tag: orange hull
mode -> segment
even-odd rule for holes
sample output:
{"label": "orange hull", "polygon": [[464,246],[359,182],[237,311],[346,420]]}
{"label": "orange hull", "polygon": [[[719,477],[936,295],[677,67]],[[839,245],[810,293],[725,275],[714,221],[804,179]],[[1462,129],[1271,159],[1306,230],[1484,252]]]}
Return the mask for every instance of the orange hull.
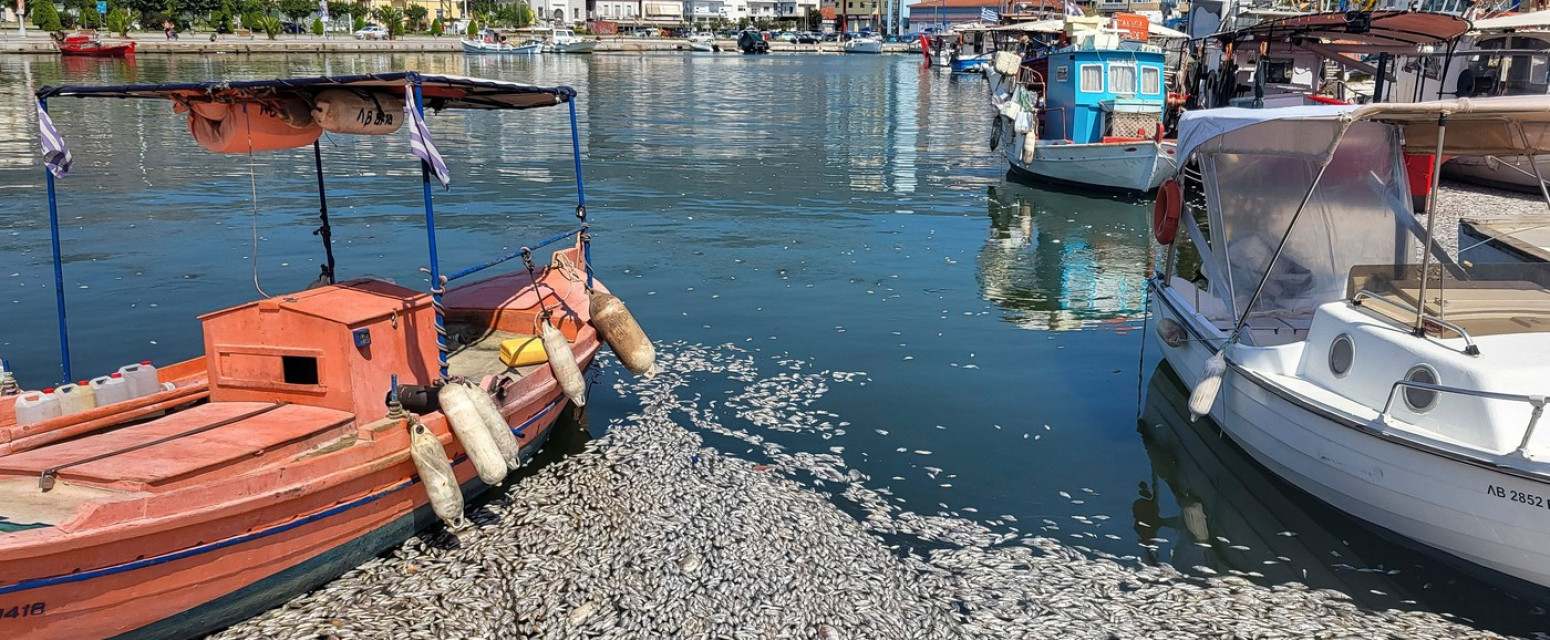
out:
{"label": "orange hull", "polygon": [[[408,307],[390,317],[397,330],[368,319],[373,345],[337,347],[345,357],[367,349],[371,362],[340,368],[321,333],[310,338],[319,348],[314,372],[321,395],[292,379],[294,367],[268,391],[253,391],[262,362],[245,353],[262,351],[219,332],[240,308],[206,316],[207,357],[160,370],[178,389],[142,399],[150,410],[195,398],[199,403],[134,425],[83,430],[82,423],[98,424],[103,410],[18,428],[8,401],[0,407],[0,483],[0,522],[22,530],[0,534],[0,638],[183,638],[214,631],[310,589],[435,521],[408,454],[408,434],[402,422],[379,418],[384,380],[352,395],[339,386],[373,366],[408,372],[427,353],[417,348],[418,312]],[[547,366],[506,382],[499,403],[528,457],[542,445],[565,402]],[[525,274],[512,274],[449,292],[447,317],[502,317],[501,323],[529,321],[537,301]],[[586,292],[553,268],[541,275],[547,306],[565,308],[579,362],[586,367],[600,344],[586,316]],[[422,421],[442,439],[467,496],[485,490],[439,411],[422,415]],[[268,325],[283,324],[289,310],[307,311],[307,297],[298,293],[271,307],[249,309]],[[330,297],[382,292],[364,283],[351,292],[315,294],[326,315]],[[40,473],[54,476],[58,485],[46,494],[37,488]],[[313,402],[272,403],[288,393]],[[269,344],[278,353],[303,349]],[[146,409],[119,411],[142,416]]]}

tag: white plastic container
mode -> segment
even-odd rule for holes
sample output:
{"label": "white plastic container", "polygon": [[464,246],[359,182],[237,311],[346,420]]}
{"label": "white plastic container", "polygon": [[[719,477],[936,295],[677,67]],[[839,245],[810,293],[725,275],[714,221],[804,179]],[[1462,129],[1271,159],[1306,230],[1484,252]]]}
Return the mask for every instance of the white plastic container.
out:
{"label": "white plastic container", "polygon": [[96,401],[95,394],[88,380],[81,380],[76,383],[77,388],[77,392],[83,396],[92,408],[96,407]]}
{"label": "white plastic container", "polygon": [[156,369],[148,360],[137,364],[126,365],[119,368],[118,372],[122,375],[128,386],[130,398],[137,398],[158,393],[162,390],[157,377]]}
{"label": "white plastic container", "polygon": [[16,399],[14,407],[18,425],[24,426],[41,422],[61,415],[60,405],[56,396],[48,391],[30,391],[20,394]]}
{"label": "white plastic container", "polygon": [[91,392],[89,385],[83,388],[75,384],[67,384],[57,387],[54,394],[60,410],[60,415],[68,415],[85,411],[94,408],[94,396]]}
{"label": "white plastic container", "polygon": [[126,401],[131,399],[129,387],[120,373],[113,374],[92,379],[90,385],[94,393],[97,406],[105,406]]}

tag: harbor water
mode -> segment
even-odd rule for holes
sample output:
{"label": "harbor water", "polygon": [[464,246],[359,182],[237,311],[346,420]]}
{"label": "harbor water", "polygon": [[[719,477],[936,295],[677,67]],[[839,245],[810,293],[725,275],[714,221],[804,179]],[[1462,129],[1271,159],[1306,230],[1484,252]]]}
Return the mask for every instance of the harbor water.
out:
{"label": "harbor water", "polygon": [[[594,437],[641,419],[692,431],[661,436],[687,447],[710,446],[739,464],[768,465],[869,527],[834,524],[831,531],[864,534],[900,558],[951,552],[954,545],[1030,545],[1047,558],[1110,559],[1148,581],[1165,568],[1186,580],[1241,579],[1268,600],[1297,583],[1363,611],[1530,638],[1550,628],[1542,601],[1501,590],[1392,541],[1272,478],[1207,423],[1189,423],[1181,389],[1144,338],[1149,202],[1061,191],[1009,181],[1002,157],[988,150],[990,115],[982,79],[925,68],[912,56],[664,54],[482,58],[448,54],[342,55],[141,56],[135,62],[14,56],[0,60],[0,238],[0,351],[29,390],[61,382],[48,216],[30,95],[44,85],[208,80],[412,69],[576,88],[596,273],[624,300],[663,352],[669,382],[637,382],[616,363],[601,370],[587,407]],[[324,255],[318,237],[316,181],[310,149],[218,157],[192,145],[184,122],[165,102],[54,100],[49,110],[75,156],[74,170],[58,186],[73,378],[93,378],[146,359],[160,365],[194,357],[203,349],[197,315],[259,297],[300,290],[317,278]],[[435,195],[442,268],[457,269],[571,228],[576,201],[565,113],[463,113],[427,118],[452,174],[452,187]],[[339,277],[371,275],[427,289],[419,168],[401,137],[324,139],[323,156]],[[925,535],[907,514],[962,524],[973,536]],[[1077,584],[1068,597],[1102,604]],[[947,612],[924,609],[921,629]]]}

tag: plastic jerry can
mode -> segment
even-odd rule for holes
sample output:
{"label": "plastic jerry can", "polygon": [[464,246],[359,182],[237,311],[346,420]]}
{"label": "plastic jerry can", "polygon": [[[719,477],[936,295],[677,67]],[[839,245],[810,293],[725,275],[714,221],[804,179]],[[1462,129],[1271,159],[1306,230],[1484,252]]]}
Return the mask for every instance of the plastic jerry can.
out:
{"label": "plastic jerry can", "polygon": [[50,390],[24,392],[17,397],[14,406],[18,426],[38,423],[62,415],[58,400]]}
{"label": "plastic jerry can", "polygon": [[523,336],[500,341],[500,360],[509,367],[517,367],[537,364],[546,362],[548,358],[541,339],[536,336]]}
{"label": "plastic jerry can", "polygon": [[116,373],[92,379],[90,385],[94,393],[97,406],[105,406],[126,401],[131,399],[129,388],[121,373]]}
{"label": "plastic jerry can", "polygon": [[59,406],[61,415],[68,415],[85,411],[94,408],[94,394],[90,391],[89,383],[85,386],[77,384],[68,384],[62,385],[55,390],[55,396]]}
{"label": "plastic jerry can", "polygon": [[137,398],[157,393],[163,390],[159,382],[155,367],[148,361],[143,361],[137,364],[126,365],[117,370],[123,377],[128,386],[130,398]]}

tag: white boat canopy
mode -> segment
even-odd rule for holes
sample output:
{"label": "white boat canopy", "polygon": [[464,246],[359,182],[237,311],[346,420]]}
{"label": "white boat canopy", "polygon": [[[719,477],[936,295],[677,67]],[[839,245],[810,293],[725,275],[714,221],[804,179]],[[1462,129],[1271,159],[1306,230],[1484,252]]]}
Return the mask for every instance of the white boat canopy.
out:
{"label": "white boat canopy", "polygon": [[1187,112],[1178,125],[1178,156],[1184,161],[1194,154],[1292,155],[1318,159],[1332,153],[1344,132],[1353,122],[1368,121],[1397,125],[1401,131],[1405,153],[1435,153],[1440,116],[1446,115],[1447,132],[1444,149],[1445,155],[1538,155],[1550,153],[1550,96],[1510,96],[1415,103],[1385,103],[1365,105],[1327,105],[1265,109],[1226,108]]}
{"label": "white boat canopy", "polygon": [[1472,30],[1476,32],[1495,31],[1545,29],[1550,28],[1550,12],[1537,11],[1527,13],[1483,19],[1474,21]]}
{"label": "white boat canopy", "polygon": [[[1063,32],[1065,21],[1061,19],[1023,22],[989,28],[988,31],[1038,33],[1057,34]],[[1156,23],[1149,23],[1149,36],[1168,39],[1189,39],[1188,34],[1168,28]]]}

